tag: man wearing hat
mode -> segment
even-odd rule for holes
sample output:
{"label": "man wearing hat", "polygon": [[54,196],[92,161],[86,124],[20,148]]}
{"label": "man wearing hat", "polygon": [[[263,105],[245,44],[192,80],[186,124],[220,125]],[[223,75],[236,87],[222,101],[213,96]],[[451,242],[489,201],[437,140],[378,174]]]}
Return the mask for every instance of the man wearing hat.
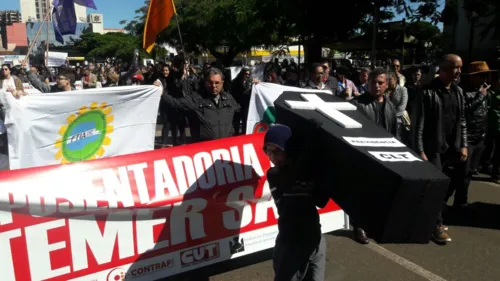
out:
{"label": "man wearing hat", "polygon": [[300,142],[292,138],[292,132],[289,127],[282,125],[274,125],[266,132],[263,149],[274,166],[268,170],[267,177],[272,195],[279,213],[278,224],[279,233],[276,239],[273,258],[273,267],[275,274],[274,281],[294,281],[305,280],[306,276],[312,281],[324,281],[326,243],[321,231],[320,218],[316,207],[324,208],[329,200],[328,196],[320,196],[320,189],[315,188],[314,184],[305,180],[301,175],[304,171],[295,164],[300,161],[294,154],[300,151]]}
{"label": "man wearing hat", "polygon": [[485,61],[476,61],[469,64],[468,69],[468,73],[464,75],[464,83],[465,115],[467,126],[468,158],[463,164],[455,167],[464,180],[458,181],[450,186],[448,197],[451,197],[455,192],[454,199],[454,208],[457,210],[464,210],[468,205],[468,190],[472,177],[472,170],[476,169],[479,163],[481,155],[484,149],[484,145],[488,122],[487,118],[488,112],[488,103],[490,92],[490,77],[491,71]]}

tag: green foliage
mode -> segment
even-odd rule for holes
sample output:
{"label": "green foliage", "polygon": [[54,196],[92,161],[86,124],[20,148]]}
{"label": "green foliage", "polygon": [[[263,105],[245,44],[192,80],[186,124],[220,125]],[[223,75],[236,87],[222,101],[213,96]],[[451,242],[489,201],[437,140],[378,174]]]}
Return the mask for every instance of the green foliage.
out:
{"label": "green foliage", "polygon": [[[181,45],[178,28],[179,24],[182,32],[183,47],[187,53],[199,53],[208,49],[214,56],[227,64],[239,53],[258,46],[276,46],[289,44],[292,38],[299,38],[309,43],[320,45],[322,42],[346,40],[354,36],[359,29],[371,26],[373,13],[375,5],[381,9],[380,16],[381,20],[391,19],[395,13],[405,13],[409,20],[418,20],[427,18],[435,22],[440,18],[438,0],[357,0],[343,1],[319,0],[175,0],[176,5],[179,16],[172,19],[169,27],[157,37],[157,42],[177,46]],[[143,7],[136,11],[137,16],[126,24],[126,30],[141,40],[149,2],[146,0]]]}
{"label": "green foliage", "polygon": [[412,22],[407,24],[406,29],[406,34],[414,36],[418,40],[420,44],[424,44],[426,42],[431,42],[436,47],[440,42],[442,33],[437,26],[429,22],[423,21]]}
{"label": "green foliage", "polygon": [[96,33],[84,33],[79,40],[75,41],[74,47],[79,51],[87,55],[87,57],[100,59],[111,58],[115,57],[129,62],[133,57],[133,51],[140,46],[136,36],[120,33],[108,33],[103,35]]}

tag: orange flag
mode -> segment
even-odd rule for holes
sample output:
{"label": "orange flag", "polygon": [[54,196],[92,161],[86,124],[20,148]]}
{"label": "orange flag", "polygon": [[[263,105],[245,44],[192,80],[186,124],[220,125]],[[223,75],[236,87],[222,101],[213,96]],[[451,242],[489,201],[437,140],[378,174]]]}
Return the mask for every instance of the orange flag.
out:
{"label": "orange flag", "polygon": [[143,39],[143,47],[149,54],[153,48],[158,34],[168,26],[171,18],[176,12],[175,6],[172,0],[151,0],[149,5],[148,12],[145,24]]}

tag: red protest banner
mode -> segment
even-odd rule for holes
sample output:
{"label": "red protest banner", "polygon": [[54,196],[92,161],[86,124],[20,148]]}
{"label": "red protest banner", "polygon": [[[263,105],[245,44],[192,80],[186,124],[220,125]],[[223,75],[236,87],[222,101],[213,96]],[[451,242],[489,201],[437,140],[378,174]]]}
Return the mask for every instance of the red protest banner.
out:
{"label": "red protest banner", "polygon": [[[107,280],[151,280],[176,274],[273,247],[277,231],[277,213],[265,176],[270,164],[262,149],[262,134],[257,134],[191,145],[78,163],[11,171],[0,173],[0,266],[3,280]],[[328,206],[320,211],[324,233],[343,227],[343,212],[331,201]]]}

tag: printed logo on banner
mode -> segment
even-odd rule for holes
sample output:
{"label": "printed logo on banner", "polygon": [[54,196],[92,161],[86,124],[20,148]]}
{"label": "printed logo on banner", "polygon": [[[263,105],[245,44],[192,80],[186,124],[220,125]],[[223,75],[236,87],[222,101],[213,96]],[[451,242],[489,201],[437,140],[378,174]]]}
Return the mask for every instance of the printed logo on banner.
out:
{"label": "printed logo on banner", "polygon": [[220,257],[220,247],[218,242],[216,243],[204,245],[199,247],[186,250],[180,252],[181,263],[181,267],[186,267],[212,260]]}
{"label": "printed logo on banner", "polygon": [[173,258],[171,258],[158,262],[157,262],[143,266],[131,269],[127,275],[126,279],[130,278],[128,277],[135,278],[143,276],[157,272],[168,268],[172,268],[174,266],[174,262]]}
{"label": "printed logo on banner", "polygon": [[263,115],[263,119],[259,122],[254,125],[253,133],[265,132],[269,129],[269,125],[275,123],[276,121],[275,115],[276,115],[274,106],[269,106],[266,110]]}
{"label": "printed logo on banner", "polygon": [[113,131],[113,127],[109,125],[114,121],[114,116],[111,115],[112,107],[103,102],[100,104],[94,101],[89,107],[85,106],[80,107],[76,114],[71,114],[67,119],[67,124],[62,126],[59,131],[62,138],[56,141],[55,146],[58,150],[55,156],[55,158],[63,163],[77,162],[87,160],[95,159],[104,155],[104,150],[103,146],[108,146],[111,142],[109,136]]}
{"label": "printed logo on banner", "polygon": [[406,146],[395,138],[375,138],[353,137],[343,137],[347,142],[353,146],[366,147],[404,147]]}
{"label": "printed logo on banner", "polygon": [[116,269],[112,269],[108,274],[106,278],[106,281],[121,281],[125,280],[126,272],[124,269],[120,268],[114,268]]}
{"label": "printed logo on banner", "polygon": [[233,237],[233,241],[229,241],[230,252],[232,255],[238,253],[244,252],[245,251],[245,247],[244,240],[242,237],[238,242],[239,236],[235,236],[237,237]]}
{"label": "printed logo on banner", "polygon": [[422,160],[414,156],[412,153],[408,152],[385,152],[373,151],[369,151],[369,153],[379,160],[385,162],[412,162],[417,161],[422,162]]}

